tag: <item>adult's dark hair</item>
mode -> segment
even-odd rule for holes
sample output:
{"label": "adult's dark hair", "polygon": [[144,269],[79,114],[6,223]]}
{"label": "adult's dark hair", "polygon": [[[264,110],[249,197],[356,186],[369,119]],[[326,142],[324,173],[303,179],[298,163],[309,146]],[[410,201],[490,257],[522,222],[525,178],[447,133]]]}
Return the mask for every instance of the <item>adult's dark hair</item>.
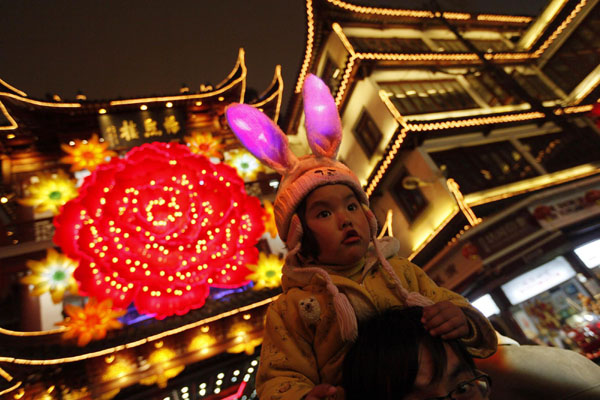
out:
{"label": "adult's dark hair", "polygon": [[347,400],[362,399],[401,399],[412,391],[419,368],[419,350],[421,345],[430,353],[434,364],[432,383],[439,382],[445,373],[447,358],[444,342],[448,344],[457,356],[460,362],[468,366],[475,372],[475,366],[472,358],[462,343],[457,340],[445,341],[438,337],[432,337],[421,324],[422,307],[409,307],[407,308],[390,308],[359,324],[358,338],[351,346],[345,358],[343,366],[343,385]]}

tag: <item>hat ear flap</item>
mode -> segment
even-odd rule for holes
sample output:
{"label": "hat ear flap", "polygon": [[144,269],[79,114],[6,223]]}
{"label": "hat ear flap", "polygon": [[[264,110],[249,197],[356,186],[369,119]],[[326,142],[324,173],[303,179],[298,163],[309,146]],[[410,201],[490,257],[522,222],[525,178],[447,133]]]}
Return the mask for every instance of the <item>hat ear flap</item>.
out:
{"label": "hat ear flap", "polygon": [[308,143],[314,155],[316,155],[335,159],[342,139],[342,131],[341,122],[336,104],[326,84],[319,78],[316,75],[310,74],[306,78],[303,87],[303,95],[305,119],[305,125],[307,132]]}
{"label": "hat ear flap", "polygon": [[290,249],[292,249],[301,244],[303,234],[303,230],[301,222],[296,212],[291,218],[289,227],[288,232],[286,236],[286,243]]}
{"label": "hat ear flap", "polygon": [[249,105],[235,103],[228,106],[225,111],[226,116],[229,125],[234,133],[246,148],[256,157],[279,173],[283,175],[298,162],[297,157],[290,151],[287,137],[275,123],[262,112]]}

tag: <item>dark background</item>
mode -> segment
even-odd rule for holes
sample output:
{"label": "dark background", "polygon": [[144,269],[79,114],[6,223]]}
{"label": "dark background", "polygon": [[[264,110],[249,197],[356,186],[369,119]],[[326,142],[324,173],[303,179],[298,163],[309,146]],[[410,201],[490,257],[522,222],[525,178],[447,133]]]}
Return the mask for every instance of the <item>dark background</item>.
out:
{"label": "dark background", "polygon": [[[73,100],[79,89],[91,100],[152,95],[176,94],[184,82],[195,93],[201,84],[219,84],[234,67],[239,47],[246,49],[247,83],[261,93],[271,82],[276,64],[281,64],[284,81],[284,104],[289,99],[303,54],[306,34],[305,0],[13,0],[0,0],[0,79],[24,91],[32,98],[45,99],[47,94],[59,94],[63,100]],[[493,13],[536,16],[548,0],[440,0],[443,10]],[[428,1],[388,0],[351,0],[355,4],[421,9],[430,7]]]}

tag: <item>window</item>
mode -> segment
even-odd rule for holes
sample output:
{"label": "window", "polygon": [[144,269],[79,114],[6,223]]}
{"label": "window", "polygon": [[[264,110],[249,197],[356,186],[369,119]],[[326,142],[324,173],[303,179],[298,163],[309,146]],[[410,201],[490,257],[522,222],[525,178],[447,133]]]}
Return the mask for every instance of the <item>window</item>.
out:
{"label": "window", "polygon": [[323,71],[322,76],[324,81],[329,88],[332,94],[336,94],[340,82],[342,77],[342,73],[340,69],[330,57],[327,57]]}
{"label": "window", "polygon": [[595,7],[586,17],[585,19],[569,37],[556,53],[550,59],[543,68],[543,72],[566,93],[570,93],[582,80],[600,64],[600,7]]}
{"label": "window", "polygon": [[[486,40],[482,39],[467,39],[476,49],[482,52],[500,52],[509,51],[513,50],[507,45],[507,43],[499,39]],[[434,42],[439,46],[438,51],[456,52],[454,53],[463,52],[470,52],[466,45],[461,41],[457,39],[434,39]]]}
{"label": "window", "polygon": [[416,53],[429,52],[431,51],[427,45],[419,38],[397,38],[393,37],[389,38],[376,38],[354,37],[350,37],[349,40],[355,49],[360,52],[396,53]]}
{"label": "window", "polygon": [[390,99],[401,114],[408,115],[431,113],[455,110],[478,108],[479,106],[465,90],[461,84],[454,79],[444,79],[442,80],[412,81],[402,81],[385,83],[379,83],[380,87],[390,95]]}
{"label": "window", "polygon": [[467,75],[465,77],[470,85],[489,106],[499,106],[517,104],[522,101],[515,95],[506,90],[494,79],[488,74],[477,71]]}
{"label": "window", "polygon": [[376,125],[369,113],[364,109],[353,131],[358,142],[368,158],[372,157],[382,138],[382,134]]}
{"label": "window", "polygon": [[574,125],[572,131],[555,133],[520,139],[519,140],[528,147],[531,154],[548,172],[554,172],[587,163],[600,161],[600,136],[593,128],[587,127],[578,127]]}
{"label": "window", "polygon": [[403,184],[404,179],[409,176],[406,170],[403,170],[398,176],[392,185],[390,191],[399,207],[409,222],[413,222],[426,207],[428,203],[422,192],[418,187],[414,189],[406,189]]}
{"label": "window", "polygon": [[441,170],[446,169],[449,177],[454,178],[459,185],[462,193],[466,194],[484,190],[529,178],[537,175],[532,166],[525,160],[520,152],[509,141],[502,141],[488,144],[465,147],[461,147],[429,154]]}
{"label": "window", "polygon": [[530,74],[524,74],[514,71],[512,75],[519,84],[519,85],[523,87],[528,94],[540,101],[556,100],[559,96],[541,80],[538,75]]}

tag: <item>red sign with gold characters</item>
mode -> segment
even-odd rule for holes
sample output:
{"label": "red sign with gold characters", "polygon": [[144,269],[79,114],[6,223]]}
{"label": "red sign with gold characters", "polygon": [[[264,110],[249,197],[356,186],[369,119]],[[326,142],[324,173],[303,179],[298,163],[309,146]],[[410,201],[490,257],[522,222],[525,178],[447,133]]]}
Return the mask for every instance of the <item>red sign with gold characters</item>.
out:
{"label": "red sign with gold characters", "polygon": [[170,141],[177,140],[183,137],[185,133],[185,115],[182,111],[175,108],[159,110],[148,110],[131,113],[126,113],[104,114],[99,116],[98,120],[103,138],[108,142],[111,149],[128,149],[146,143],[157,141]]}

